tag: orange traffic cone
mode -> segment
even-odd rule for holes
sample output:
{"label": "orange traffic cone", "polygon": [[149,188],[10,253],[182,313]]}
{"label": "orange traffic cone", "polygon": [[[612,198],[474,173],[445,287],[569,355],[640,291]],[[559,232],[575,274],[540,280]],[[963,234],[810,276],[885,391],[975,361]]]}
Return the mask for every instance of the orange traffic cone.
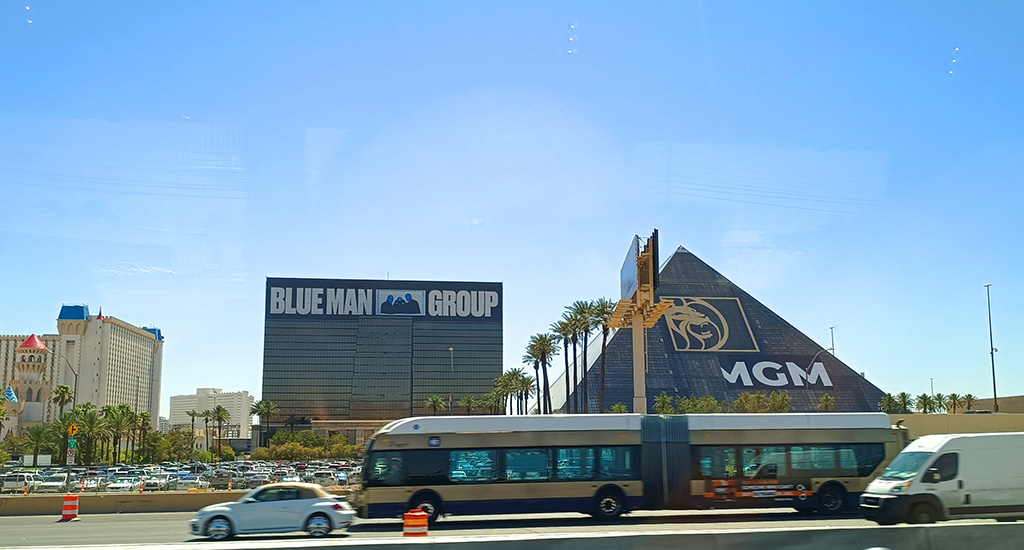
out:
{"label": "orange traffic cone", "polygon": [[403,537],[424,537],[428,536],[428,521],[429,517],[427,513],[419,509],[412,509],[405,513],[403,519]]}
{"label": "orange traffic cone", "polygon": [[62,522],[73,521],[78,521],[79,496],[76,494],[70,493],[65,495],[64,501],[63,503]]}

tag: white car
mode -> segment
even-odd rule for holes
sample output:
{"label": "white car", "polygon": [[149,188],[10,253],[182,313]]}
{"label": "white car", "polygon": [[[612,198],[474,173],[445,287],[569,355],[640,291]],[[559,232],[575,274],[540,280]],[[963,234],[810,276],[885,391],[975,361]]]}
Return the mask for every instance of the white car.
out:
{"label": "white car", "polygon": [[79,490],[78,482],[77,478],[72,475],[64,474],[54,474],[42,478],[42,483],[38,486],[37,491],[41,493],[61,493],[77,491]]}
{"label": "white car", "polygon": [[200,476],[190,475],[178,480],[177,485],[177,489],[181,490],[194,489],[205,489],[210,487],[210,484],[203,475],[198,475]]}
{"label": "white car", "polygon": [[142,482],[140,478],[136,477],[119,477],[107,485],[106,490],[109,492],[137,492],[141,490]]}
{"label": "white car", "polygon": [[337,500],[317,485],[305,483],[276,483],[262,486],[251,491],[237,501],[212,505],[200,509],[195,519],[189,520],[192,535],[209,537],[214,540],[224,540],[236,534],[279,533],[306,531],[311,537],[323,537],[333,530],[347,528],[353,522],[354,512],[346,502]]}

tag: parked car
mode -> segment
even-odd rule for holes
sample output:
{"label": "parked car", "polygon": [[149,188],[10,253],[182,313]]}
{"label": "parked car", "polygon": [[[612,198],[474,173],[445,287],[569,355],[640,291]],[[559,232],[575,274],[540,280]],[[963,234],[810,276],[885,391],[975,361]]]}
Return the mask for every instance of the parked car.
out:
{"label": "parked car", "polygon": [[10,492],[14,493],[26,490],[27,487],[28,492],[36,492],[42,482],[40,477],[35,474],[27,472],[18,472],[16,473],[10,473],[3,477],[2,486],[2,492]]}
{"label": "parked car", "polygon": [[268,474],[256,474],[246,480],[246,483],[249,488],[256,488],[268,484],[272,483],[273,481]]}
{"label": "parked car", "polygon": [[59,473],[43,477],[37,490],[41,493],[59,493],[74,492],[80,490],[77,477],[72,474],[64,473]]}
{"label": "parked car", "polygon": [[189,475],[178,480],[178,489],[205,489],[210,487],[210,484],[204,476],[200,475]]}
{"label": "parked car", "polygon": [[353,522],[354,512],[346,502],[337,500],[317,485],[304,483],[275,483],[256,488],[237,501],[212,505],[202,508],[194,519],[189,521],[192,535],[209,537],[214,540],[223,540],[237,534],[276,533],[303,531],[314,537],[323,537],[333,530],[347,528]]}
{"label": "parked car", "polygon": [[160,491],[177,490],[177,477],[169,474],[156,474],[147,477],[145,480],[144,490],[149,491]]}
{"label": "parked car", "polygon": [[105,491],[110,480],[105,476],[88,476],[83,479],[80,485],[80,491],[83,486],[84,488],[84,492],[94,492]]}
{"label": "parked car", "polygon": [[315,471],[313,477],[313,483],[315,483],[324,486],[331,486],[338,485],[337,474],[333,471],[327,470]]}
{"label": "parked car", "polygon": [[108,484],[106,490],[110,492],[137,492],[141,490],[142,484],[142,480],[137,477],[119,477],[114,479],[114,481]]}

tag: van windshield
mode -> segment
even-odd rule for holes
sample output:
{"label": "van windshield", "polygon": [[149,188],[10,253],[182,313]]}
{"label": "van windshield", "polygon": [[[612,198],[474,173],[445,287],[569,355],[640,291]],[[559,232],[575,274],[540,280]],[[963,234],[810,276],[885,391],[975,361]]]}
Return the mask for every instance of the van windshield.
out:
{"label": "van windshield", "polygon": [[929,459],[934,454],[930,452],[904,452],[899,454],[880,476],[879,479],[886,480],[905,480],[914,477],[920,469]]}

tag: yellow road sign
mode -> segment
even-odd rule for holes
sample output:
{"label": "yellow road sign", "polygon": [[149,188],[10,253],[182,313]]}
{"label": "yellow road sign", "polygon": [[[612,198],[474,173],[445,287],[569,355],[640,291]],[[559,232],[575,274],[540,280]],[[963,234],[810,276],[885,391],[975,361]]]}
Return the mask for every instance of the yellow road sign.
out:
{"label": "yellow road sign", "polygon": [[73,436],[77,435],[79,430],[78,429],[77,424],[73,423],[69,426],[68,431],[69,435]]}

